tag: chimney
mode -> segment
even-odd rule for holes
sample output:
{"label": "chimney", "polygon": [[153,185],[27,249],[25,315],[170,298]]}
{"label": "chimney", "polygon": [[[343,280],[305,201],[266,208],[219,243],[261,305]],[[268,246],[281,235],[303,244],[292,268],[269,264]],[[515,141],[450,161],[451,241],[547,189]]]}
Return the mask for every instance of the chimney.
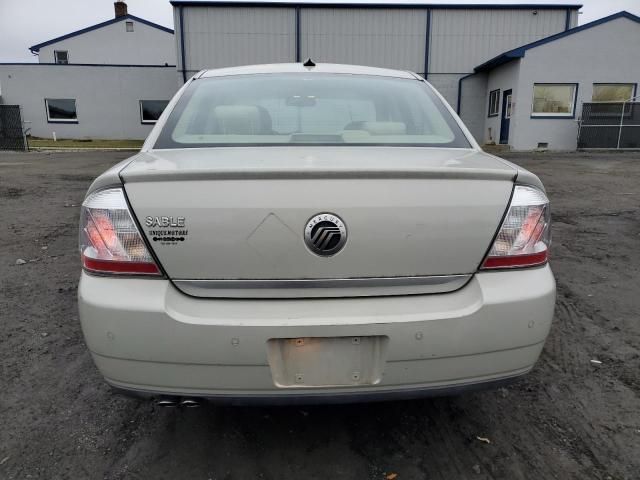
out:
{"label": "chimney", "polygon": [[115,3],[114,1],[115,18],[119,18],[127,15],[127,5],[125,2],[121,1],[116,1]]}

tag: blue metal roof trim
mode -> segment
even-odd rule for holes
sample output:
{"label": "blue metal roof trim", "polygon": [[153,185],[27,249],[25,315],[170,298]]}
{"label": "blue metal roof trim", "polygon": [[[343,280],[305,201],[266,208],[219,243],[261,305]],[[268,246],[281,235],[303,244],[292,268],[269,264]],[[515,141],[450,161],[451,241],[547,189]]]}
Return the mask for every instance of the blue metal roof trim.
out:
{"label": "blue metal roof trim", "polygon": [[174,34],[174,30],[165,27],[133,15],[128,14],[124,16],[119,17],[72,32],[68,34],[29,47],[30,52],[39,52],[40,48],[70,38],[95,30],[102,28],[106,26],[120,22],[124,20],[131,20],[139,22],[146,25],[169,33]]}
{"label": "blue metal roof trim", "polygon": [[249,0],[247,1],[240,0],[236,1],[224,0],[171,0],[170,3],[175,6],[226,6],[239,7],[303,7],[332,8],[425,8],[458,9],[552,9],[570,9],[577,10],[582,8],[583,4],[493,4],[489,3],[485,4],[463,4],[415,3],[393,3],[388,1],[376,3],[374,2],[360,3],[350,2],[320,2],[316,3],[311,1],[307,2],[266,1],[262,2]]}
{"label": "blue metal roof trim", "polygon": [[527,50],[546,44],[565,37],[600,25],[621,18],[625,18],[640,23],[640,17],[632,14],[626,11],[622,11],[577,27],[553,35],[531,43],[506,52],[474,68],[474,72],[485,72],[518,58],[524,57]]}

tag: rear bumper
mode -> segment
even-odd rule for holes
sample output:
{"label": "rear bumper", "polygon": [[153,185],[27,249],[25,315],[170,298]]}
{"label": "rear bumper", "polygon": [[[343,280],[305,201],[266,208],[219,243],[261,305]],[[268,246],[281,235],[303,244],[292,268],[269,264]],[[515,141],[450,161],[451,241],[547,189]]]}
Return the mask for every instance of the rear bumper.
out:
{"label": "rear bumper", "polygon": [[[249,403],[256,400],[277,403],[377,400],[449,394],[511,380],[531,369],[539,356],[551,324],[555,299],[555,284],[549,266],[529,270],[479,273],[461,290],[445,294],[355,298],[275,300],[203,299],[185,296],[165,280],[101,278],[83,274],[79,288],[80,317],[87,344],[99,369],[112,386],[137,394],[200,397],[237,403]],[[335,387],[278,387],[273,379],[267,346],[268,339],[308,337],[345,337],[350,336],[388,336],[382,359],[384,373],[376,385],[354,385]]]}
{"label": "rear bumper", "polygon": [[144,399],[167,399],[174,400],[178,406],[181,399],[186,398],[191,400],[195,399],[201,402],[208,402],[217,404],[243,406],[254,405],[260,406],[334,404],[339,404],[419,399],[442,396],[453,396],[480,390],[500,388],[512,384],[526,374],[529,369],[517,375],[505,377],[495,380],[440,386],[412,387],[405,387],[397,389],[354,392],[347,392],[339,391],[301,394],[293,392],[286,395],[266,394],[242,394],[190,395],[186,396],[178,392],[174,393],[169,393],[165,391],[141,390],[133,387],[125,387],[113,384],[107,381],[115,392],[126,396]]}

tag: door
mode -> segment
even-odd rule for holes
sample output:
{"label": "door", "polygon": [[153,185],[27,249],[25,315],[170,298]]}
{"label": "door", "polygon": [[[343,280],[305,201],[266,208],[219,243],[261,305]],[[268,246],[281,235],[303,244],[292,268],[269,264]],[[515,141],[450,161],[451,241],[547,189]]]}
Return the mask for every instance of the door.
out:
{"label": "door", "polygon": [[501,117],[500,140],[500,144],[508,144],[509,140],[510,121],[512,109],[512,90],[510,89],[504,91],[503,96],[502,108]]}

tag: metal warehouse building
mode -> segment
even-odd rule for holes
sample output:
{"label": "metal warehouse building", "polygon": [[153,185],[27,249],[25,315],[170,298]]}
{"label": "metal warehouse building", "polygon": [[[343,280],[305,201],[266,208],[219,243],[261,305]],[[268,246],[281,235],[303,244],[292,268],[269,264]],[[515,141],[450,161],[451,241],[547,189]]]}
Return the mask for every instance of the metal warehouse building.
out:
{"label": "metal warehouse building", "polygon": [[[252,64],[292,62],[302,61],[309,57],[318,62],[355,64],[413,71],[427,78],[453,106],[457,105],[460,79],[474,72],[475,67],[506,51],[570,29],[577,25],[579,5],[457,5],[378,3],[373,4],[339,3],[240,2],[173,0],[177,53],[177,67],[185,80],[202,69]],[[470,110],[484,111],[486,93],[482,83],[469,82],[465,87],[465,101]],[[484,138],[484,117],[480,114],[466,115],[467,126],[478,139]]]}

